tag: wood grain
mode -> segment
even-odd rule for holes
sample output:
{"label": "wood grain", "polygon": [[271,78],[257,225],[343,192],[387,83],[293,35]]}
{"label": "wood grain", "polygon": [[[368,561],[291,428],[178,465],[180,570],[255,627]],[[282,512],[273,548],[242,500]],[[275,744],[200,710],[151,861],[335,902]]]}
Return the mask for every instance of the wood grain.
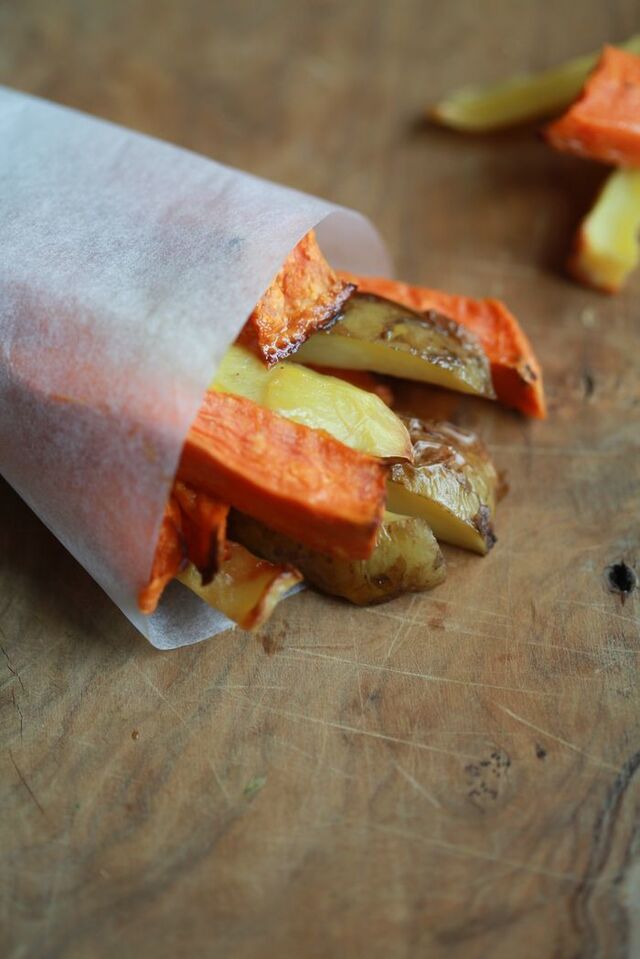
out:
{"label": "wood grain", "polygon": [[316,2],[153,3],[24,0],[0,3],[0,81],[105,116],[234,164],[364,210],[383,230],[404,278],[465,293],[503,296],[524,321],[545,366],[552,417],[542,425],[467,399],[441,396],[428,402],[459,422],[480,427],[512,487],[498,514],[499,544],[485,560],[448,549],[449,577],[438,590],[365,611],[307,593],[287,602],[257,637],[237,632],[167,655],[153,651],[7,486],[0,486],[0,953],[5,957],[320,957],[630,957],[640,954],[640,748],[638,599],[610,593],[604,571],[611,562],[638,560],[640,390],[637,305],[640,278],[612,300],[571,285],[560,270],[571,234],[603,175],[601,168],[550,152],[529,130],[469,140],[416,123],[425,102],[462,83],[544,66],[639,30],[639,9],[633,0],[567,2]]}

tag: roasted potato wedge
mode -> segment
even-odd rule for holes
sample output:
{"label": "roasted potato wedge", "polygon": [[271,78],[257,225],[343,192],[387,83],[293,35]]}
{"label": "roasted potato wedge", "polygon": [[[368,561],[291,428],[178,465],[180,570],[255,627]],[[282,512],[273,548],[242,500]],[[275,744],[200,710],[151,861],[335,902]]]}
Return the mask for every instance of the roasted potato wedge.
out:
{"label": "roasted potato wedge", "polygon": [[568,269],[580,282],[609,293],[615,293],[623,286],[628,276],[638,266],[639,252],[638,235],[640,231],[640,169],[619,169],[610,174],[603,187],[595,204],[581,225],[576,240],[573,254],[568,263]]}
{"label": "roasted potato wedge", "polygon": [[[468,86],[452,93],[428,111],[430,118],[443,125],[465,132],[489,132],[560,112],[568,106],[579,94],[585,81],[598,60],[599,52],[572,58],[561,65],[537,74],[522,74],[485,86]],[[618,45],[632,53],[640,53],[640,34]]]}
{"label": "roasted potato wedge", "polygon": [[308,549],[288,538],[274,532],[247,516],[233,512],[231,518],[231,528],[235,537],[255,553],[275,563],[290,563],[300,570],[306,580],[323,592],[342,597],[358,605],[367,605],[386,601],[406,592],[428,590],[443,581],[446,573],[444,559],[437,542],[427,523],[417,518],[386,513],[378,534],[375,550],[367,560],[353,561],[331,558]]}
{"label": "roasted potato wedge", "polygon": [[411,460],[412,455],[411,442],[405,426],[392,410],[377,396],[340,379],[285,361],[268,370],[254,353],[241,345],[235,344],[225,354],[213,383],[213,389],[243,396],[289,419],[315,429],[323,429],[352,449],[392,462]]}
{"label": "roasted potato wedge", "polygon": [[474,434],[445,423],[432,423],[415,418],[405,418],[412,439],[414,451],[414,464],[393,465],[387,485],[387,508],[396,513],[422,518],[429,523],[437,539],[485,555],[496,541],[492,525],[498,489],[498,476],[485,447]]}
{"label": "roasted potato wedge", "polygon": [[226,556],[213,580],[207,585],[203,585],[201,575],[192,563],[176,578],[193,591],[196,595],[246,630],[258,629],[268,619],[277,603],[295,586],[302,580],[302,574],[288,565],[270,563],[251,554],[247,549],[235,542],[228,542]]}
{"label": "roasted potato wedge", "polygon": [[455,390],[491,398],[495,397],[488,360],[476,337],[456,322],[433,311],[422,314],[373,294],[355,293],[344,306],[341,316],[330,331],[314,333],[291,358],[296,362],[375,372],[429,383]]}

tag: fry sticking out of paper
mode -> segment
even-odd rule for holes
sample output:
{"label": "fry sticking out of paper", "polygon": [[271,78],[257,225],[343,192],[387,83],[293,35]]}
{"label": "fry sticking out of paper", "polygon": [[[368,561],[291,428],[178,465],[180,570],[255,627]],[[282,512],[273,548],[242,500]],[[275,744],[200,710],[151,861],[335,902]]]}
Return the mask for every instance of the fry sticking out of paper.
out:
{"label": "fry sticking out of paper", "polygon": [[253,311],[240,337],[240,342],[255,348],[269,366],[291,354],[315,331],[326,328],[336,317],[342,305],[353,290],[353,286],[341,280],[325,259],[319,247],[314,231],[310,231],[295,247]]}
{"label": "fry sticking out of paper", "polygon": [[490,299],[481,300],[376,277],[365,277],[343,272],[343,277],[355,283],[360,291],[386,297],[420,312],[435,310],[452,318],[477,336],[490,362],[494,388],[500,402],[535,418],[544,418],[547,414],[542,382],[542,371],[529,340],[514,316],[501,301]]}

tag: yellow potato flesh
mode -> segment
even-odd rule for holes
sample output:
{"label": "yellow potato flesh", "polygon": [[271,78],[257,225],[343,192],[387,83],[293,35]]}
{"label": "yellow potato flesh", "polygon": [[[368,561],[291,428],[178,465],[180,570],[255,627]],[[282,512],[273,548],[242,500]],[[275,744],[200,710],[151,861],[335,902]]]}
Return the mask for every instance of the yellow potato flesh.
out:
{"label": "yellow potato flesh", "polygon": [[256,629],[265,623],[278,603],[303,577],[297,570],[282,564],[276,565],[252,555],[247,549],[236,543],[228,542],[228,557],[223,562],[213,580],[206,586],[202,585],[200,573],[192,564],[176,577],[200,598],[246,630]]}
{"label": "yellow potato flesh", "polygon": [[[463,131],[472,132],[488,132],[538,118],[562,112],[579,94],[589,73],[595,65],[600,51],[572,59],[557,67],[535,74],[526,74],[515,76],[494,84],[461,88],[445,98],[429,111],[430,117],[440,124]],[[617,46],[634,53],[640,53],[640,34]]]}
{"label": "yellow potato flesh", "polygon": [[417,419],[407,420],[414,445],[414,464],[393,466],[387,486],[387,507],[394,512],[422,518],[430,525],[437,539],[485,555],[495,542],[492,525],[495,510],[498,476],[486,451],[474,435],[445,424],[429,424]]}
{"label": "yellow potato flesh", "polygon": [[640,229],[640,169],[620,169],[610,174],[594,206],[581,225],[577,237],[575,251],[569,263],[569,269],[580,281],[607,292],[616,292],[638,264],[639,254],[638,236]]}
{"label": "yellow potato flesh", "polygon": [[291,358],[294,362],[330,366],[343,369],[364,370],[429,383],[454,390],[494,398],[488,361],[477,340],[453,320],[432,313],[423,315],[383,298],[368,294],[354,294],[345,304],[341,318],[329,331],[314,333]]}
{"label": "yellow potato flesh", "polygon": [[379,529],[375,550],[367,560],[355,561],[336,559],[317,553],[271,530],[247,516],[232,513],[231,526],[234,536],[256,553],[274,562],[288,562],[300,569],[306,580],[321,591],[342,597],[360,606],[386,601],[407,592],[428,590],[444,580],[446,573],[444,560],[438,544],[428,524],[416,517],[396,516],[387,512]]}
{"label": "yellow potato flesh", "polygon": [[311,428],[324,430],[346,445],[359,451],[391,461],[409,460],[411,456],[411,443],[405,426],[377,395],[360,389],[342,380],[284,361],[268,370],[253,353],[241,346],[233,345],[223,359],[213,384],[215,389],[244,396],[281,415]]}

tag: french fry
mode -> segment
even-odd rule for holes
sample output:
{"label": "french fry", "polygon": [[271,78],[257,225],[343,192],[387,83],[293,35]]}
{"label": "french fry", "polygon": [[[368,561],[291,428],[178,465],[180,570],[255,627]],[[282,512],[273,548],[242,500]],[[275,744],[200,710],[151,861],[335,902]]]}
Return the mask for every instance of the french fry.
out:
{"label": "french fry", "polygon": [[640,230],[640,170],[620,169],[610,174],[592,209],[582,223],[576,237],[574,251],[568,262],[568,268],[571,274],[582,283],[608,293],[615,293],[622,287],[628,276],[637,265],[640,257],[638,238]]}
{"label": "french fry", "polygon": [[334,367],[317,365],[308,367],[325,375],[339,378],[361,389],[379,396],[387,406],[394,408],[394,396],[393,391],[389,384],[380,377],[367,371],[339,369]]}
{"label": "french fry", "polygon": [[166,586],[187,563],[185,543],[182,534],[182,522],[180,510],[177,500],[171,495],[166,505],[157,543],[151,572],[147,584],[138,592],[138,607],[143,614],[150,614],[154,612]]}
{"label": "french fry", "polygon": [[225,354],[215,377],[213,388],[246,397],[278,414],[314,429],[324,429],[341,442],[355,450],[392,462],[411,459],[411,443],[405,426],[378,396],[334,376],[328,376],[286,360],[279,362],[275,368],[267,369],[255,354],[239,344],[233,344]]}
{"label": "french fry", "polygon": [[356,559],[366,558],[372,552],[384,507],[386,470],[378,460],[350,449],[323,431],[311,429],[286,419],[242,397],[209,390],[185,442],[177,478],[321,552]]}
{"label": "french fry", "polygon": [[251,314],[239,338],[240,342],[254,349],[269,367],[294,352],[311,333],[329,326],[354,288],[334,272],[320,251],[314,231],[310,231],[295,247]]}
{"label": "french fry", "polygon": [[[430,118],[442,125],[466,132],[488,132],[559,113],[563,110],[578,96],[589,74],[599,58],[599,52],[572,59],[559,66],[540,73],[516,76],[497,83],[484,86],[471,86],[455,91],[427,111]],[[618,46],[633,53],[640,54],[640,35],[636,35]]]}
{"label": "french fry", "polygon": [[188,559],[198,570],[205,585],[210,582],[224,559],[226,542],[226,522],[229,509],[228,505],[210,497],[200,491],[193,490],[178,480],[174,485],[173,494],[180,508],[182,523],[182,530]]}
{"label": "french fry", "polygon": [[542,380],[542,371],[528,339],[514,316],[501,301],[492,299],[476,299],[378,277],[365,277],[344,272],[340,274],[357,285],[359,292],[376,294],[407,306],[418,312],[435,310],[451,318],[475,334],[491,364],[491,377],[497,398],[503,405],[515,408],[531,417],[543,418],[547,415]]}
{"label": "french fry", "polygon": [[447,423],[431,423],[415,418],[407,418],[406,422],[414,445],[414,464],[400,464],[392,468],[388,486],[387,505],[392,512],[421,518],[429,524],[437,539],[485,555],[497,541],[492,529],[498,489],[498,475],[485,447],[474,434]]}
{"label": "french fry", "polygon": [[271,561],[293,563],[313,586],[326,593],[340,596],[360,606],[383,602],[407,592],[429,590],[444,580],[446,572],[444,557],[429,526],[424,520],[414,517],[396,515],[386,512],[378,532],[375,550],[367,560],[336,559],[317,553],[245,516],[232,512],[230,519],[233,534],[255,553]]}
{"label": "french fry", "polygon": [[377,291],[367,290],[353,295],[346,304],[338,322],[329,331],[317,333],[308,339],[292,358],[296,362],[314,365],[330,365],[351,370],[364,370],[429,383],[458,391],[495,399],[487,357],[477,339],[449,316],[438,315],[437,309],[421,315],[400,301],[382,298]]}
{"label": "french fry", "polygon": [[594,70],[588,78],[580,96],[561,117],[546,127],[544,134],[549,144],[560,151],[619,166],[640,167],[640,56],[606,45]]}
{"label": "french fry", "polygon": [[204,585],[198,570],[191,564],[176,578],[206,602],[246,630],[255,630],[264,624],[279,601],[302,580],[302,575],[291,566],[284,564],[274,564],[253,555],[242,546],[234,542],[229,542],[227,556],[223,561],[218,572],[209,584]]}

